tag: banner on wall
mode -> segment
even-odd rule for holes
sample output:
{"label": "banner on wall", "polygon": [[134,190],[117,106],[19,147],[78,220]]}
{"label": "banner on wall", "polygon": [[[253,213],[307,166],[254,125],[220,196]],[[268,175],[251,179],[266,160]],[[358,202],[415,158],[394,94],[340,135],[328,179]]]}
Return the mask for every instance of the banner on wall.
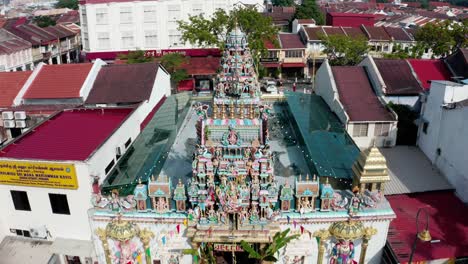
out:
{"label": "banner on wall", "polygon": [[70,189],[77,189],[78,187],[77,179],[74,165],[72,164],[37,162],[32,162],[12,161],[0,160],[0,184],[11,185],[37,187],[49,188]]}

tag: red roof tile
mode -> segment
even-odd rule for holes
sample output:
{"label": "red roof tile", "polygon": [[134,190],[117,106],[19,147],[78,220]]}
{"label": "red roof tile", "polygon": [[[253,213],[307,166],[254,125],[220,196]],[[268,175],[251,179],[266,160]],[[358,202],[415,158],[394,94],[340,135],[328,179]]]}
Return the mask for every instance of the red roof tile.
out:
{"label": "red roof tile", "polygon": [[0,72],[0,107],[10,107],[13,105],[13,101],[31,74],[31,71],[20,71],[16,72]]}
{"label": "red roof tile", "polygon": [[298,19],[298,23],[301,24],[314,24],[317,22],[313,19]]}
{"label": "red roof tile", "polygon": [[341,27],[323,27],[323,29],[326,33],[328,36],[333,35],[345,35],[345,33]]}
{"label": "red roof tile", "polygon": [[87,104],[110,103],[136,103],[141,102],[150,98],[159,67],[159,63],[141,63],[137,64],[120,64],[106,65],[101,68],[86,101]]}
{"label": "red roof tile", "polygon": [[[418,262],[449,258],[464,257],[468,256],[468,219],[466,214],[468,207],[451,191],[442,191],[438,192],[432,192],[386,196],[397,216],[390,224],[388,236],[388,241],[393,250],[397,255],[399,263],[404,263],[408,261],[411,250],[416,234],[416,215],[419,208],[425,208],[429,216],[429,230],[433,240],[440,240],[440,242],[434,243],[426,243],[419,241],[416,250],[414,254],[413,261]],[[425,215],[423,212],[420,216],[420,230],[424,228],[426,223]]]}
{"label": "red roof tile", "polygon": [[339,95],[340,101],[343,105],[344,109],[349,116],[351,121],[394,121],[395,119],[391,113],[385,108],[375,95],[364,68],[359,66],[332,66],[332,71]]}
{"label": "red roof tile", "polygon": [[84,63],[82,64],[72,64],[50,65],[44,65],[23,97],[25,99],[55,99],[76,98],[80,97],[80,90],[91,69],[93,64],[89,63]]}
{"label": "red roof tile", "polygon": [[301,40],[298,34],[294,34],[283,33],[279,34],[279,37],[282,49],[305,49],[305,45],[304,44]]}
{"label": "red roof tile", "polygon": [[343,27],[343,28],[348,36],[352,38],[362,38],[367,39],[366,33],[362,32],[361,28],[349,27]]}
{"label": "red roof tile", "polygon": [[316,41],[321,40],[322,37],[326,36],[324,30],[323,32],[322,27],[312,27],[310,28],[305,28],[305,30],[308,36],[308,40],[311,41]]}
{"label": "red roof tile", "polygon": [[367,32],[369,40],[380,41],[391,41],[391,37],[389,35],[384,29],[383,27],[373,27],[365,26],[363,25],[362,27],[365,32]]}
{"label": "red roof tile", "polygon": [[20,38],[4,29],[0,29],[0,54],[9,54],[17,52],[22,50],[29,49],[30,49],[32,45],[28,42]]}
{"label": "red roof tile", "polygon": [[373,59],[383,80],[386,85],[386,89],[385,93],[389,95],[416,95],[423,91],[421,86],[418,81],[413,74],[412,70],[409,64],[406,60],[394,59]]}
{"label": "red roof tile", "polygon": [[384,27],[385,30],[389,36],[391,36],[394,40],[399,41],[414,41],[414,39],[411,34],[407,33],[404,28],[390,27]]}
{"label": "red roof tile", "polygon": [[419,79],[424,89],[427,90],[430,88],[430,83],[427,81],[438,80],[451,80],[451,75],[444,62],[436,59],[432,60],[414,59],[410,59],[408,60]]}
{"label": "red roof tile", "polygon": [[130,107],[125,109],[84,109],[66,110],[48,120],[17,139],[0,151],[0,157],[4,158],[21,159],[56,160],[73,160],[84,161],[114,132],[133,110]]}
{"label": "red roof tile", "polygon": [[187,63],[181,66],[181,68],[186,69],[188,75],[212,75],[216,74],[217,71],[220,66],[220,57],[189,57]]}

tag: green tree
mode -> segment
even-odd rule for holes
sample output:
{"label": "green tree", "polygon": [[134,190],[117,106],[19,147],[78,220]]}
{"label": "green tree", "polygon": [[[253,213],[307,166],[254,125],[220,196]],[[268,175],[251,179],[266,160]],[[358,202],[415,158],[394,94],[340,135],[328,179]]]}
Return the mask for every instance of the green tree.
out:
{"label": "green tree", "polygon": [[159,61],[164,67],[171,75],[171,81],[173,82],[173,86],[177,85],[181,80],[187,79],[188,76],[186,70],[180,68],[183,64],[187,62],[187,58],[184,56],[178,53],[168,53],[160,58]]}
{"label": "green tree", "polygon": [[226,36],[237,24],[244,32],[248,39],[249,47],[254,60],[257,73],[258,75],[258,67],[259,57],[267,55],[267,50],[264,44],[265,39],[270,41],[276,45],[278,45],[276,37],[278,30],[273,24],[271,18],[261,15],[254,7],[235,9],[227,13],[219,8],[210,18],[203,15],[194,16],[190,16],[188,21],[178,21],[179,29],[182,35],[182,39],[186,44],[187,42],[200,47],[217,47],[222,50],[224,47]]}
{"label": "green tree", "polygon": [[56,8],[67,8],[75,10],[78,10],[78,0],[58,0],[58,1],[55,5]]}
{"label": "green tree", "polygon": [[440,23],[427,23],[422,27],[418,29],[416,33],[415,38],[422,47],[426,49],[431,49],[433,53],[433,56],[445,56],[453,52],[458,48],[463,48],[468,46],[468,38],[465,36],[468,36],[468,21],[466,20],[461,23],[454,22],[447,20]]}
{"label": "green tree", "polygon": [[355,65],[359,63],[366,55],[369,49],[367,39],[361,37],[359,38],[353,38],[349,36],[343,35],[333,35],[327,36],[321,35],[322,43],[325,48],[323,52],[326,53],[328,58],[331,65]]}
{"label": "green tree", "polygon": [[294,0],[273,0],[272,2],[274,6],[293,6],[295,5]]}
{"label": "green tree", "polygon": [[398,59],[417,58],[421,58],[424,52],[424,48],[421,44],[417,44],[409,48],[403,49],[400,45],[396,44],[393,47],[393,52],[389,54],[383,54],[384,58],[393,59]]}
{"label": "green tree", "polygon": [[37,16],[33,18],[33,23],[34,23],[38,26],[42,28],[50,26],[52,26],[56,25],[56,21],[51,18],[52,17],[46,16]]}
{"label": "green tree", "polygon": [[299,19],[314,19],[317,25],[322,25],[326,22],[325,21],[324,15],[317,4],[315,0],[304,0],[302,4],[301,5],[296,7],[296,12],[294,18]]}
{"label": "green tree", "polygon": [[213,245],[210,243],[206,243],[205,247],[201,247],[200,250],[190,249],[185,249],[183,250],[183,254],[189,255],[193,255],[194,263],[199,264],[216,264],[216,258],[214,257],[213,250]]}
{"label": "green tree", "polygon": [[150,62],[154,61],[154,58],[145,56],[145,52],[141,50],[138,50],[134,51],[129,51],[128,54],[119,54],[118,58],[122,60],[126,60],[126,63],[129,64],[143,63]]}
{"label": "green tree", "polygon": [[271,261],[273,262],[279,260],[274,256],[279,253],[279,250],[287,245],[291,241],[298,238],[299,234],[287,236],[290,231],[289,228],[281,232],[278,232],[275,234],[271,243],[264,247],[259,249],[258,251],[253,248],[249,243],[243,240],[241,242],[241,247],[249,254],[249,258],[256,259],[261,262],[266,261]]}

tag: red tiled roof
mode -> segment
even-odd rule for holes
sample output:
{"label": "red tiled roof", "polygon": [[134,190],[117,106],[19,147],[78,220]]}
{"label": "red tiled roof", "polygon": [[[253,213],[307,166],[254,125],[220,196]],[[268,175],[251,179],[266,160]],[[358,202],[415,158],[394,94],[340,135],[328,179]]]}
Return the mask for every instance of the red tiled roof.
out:
{"label": "red tiled roof", "polygon": [[73,10],[61,15],[57,20],[57,24],[78,23],[80,22],[79,12],[77,10]]}
{"label": "red tiled roof", "polygon": [[388,27],[384,27],[384,28],[388,35],[392,37],[394,40],[399,41],[414,41],[414,38],[402,28]]}
{"label": "red tiled roof", "polygon": [[383,80],[386,85],[386,89],[385,93],[389,95],[416,95],[423,91],[423,90],[419,83],[413,74],[412,70],[409,64],[406,60],[394,59],[373,59]]}
{"label": "red tiled roof", "polygon": [[159,63],[140,63],[138,64],[120,64],[106,65],[101,68],[86,101],[87,104],[110,103],[137,103],[149,99],[153,90],[154,83],[159,67]]}
{"label": "red tiled roof", "polygon": [[367,39],[366,33],[365,35],[360,28],[350,27],[348,27],[344,28],[343,26],[343,28],[348,36],[352,38],[362,38]]}
{"label": "red tiled roof", "polygon": [[362,28],[364,32],[367,32],[369,40],[386,41],[391,41],[391,37],[389,35],[384,29],[383,27],[371,27],[362,25]]}
{"label": "red tiled roof", "polygon": [[343,105],[344,109],[349,116],[351,121],[394,121],[395,119],[387,109],[382,104],[375,95],[364,68],[359,66],[333,66],[332,71],[339,95],[340,101]]}
{"label": "red tiled roof", "polygon": [[429,6],[434,7],[441,7],[448,6],[449,8],[450,4],[449,3],[437,1],[429,1]]}
{"label": "red tiled roof", "polygon": [[279,34],[279,37],[282,49],[305,49],[305,45],[304,44],[301,40],[298,34],[294,34],[283,33]]}
{"label": "red tiled roof", "polygon": [[0,107],[11,107],[15,98],[33,71],[18,71],[16,72],[0,72]]}
{"label": "red tiled roof", "polygon": [[51,118],[5,147],[0,152],[0,157],[4,158],[21,159],[56,160],[64,161],[71,160],[84,161],[116,130],[132,111],[134,109],[128,108],[123,109],[82,109],[66,110]]}
{"label": "red tiled roof", "polygon": [[323,29],[326,33],[328,36],[333,35],[345,35],[345,33],[341,27],[323,27]]}
{"label": "red tiled roof", "polygon": [[321,40],[322,37],[325,36],[325,32],[322,29],[322,27],[313,27],[309,28],[305,28],[305,30],[308,36],[308,40],[310,41],[310,40],[314,41]]}
{"label": "red tiled roof", "polygon": [[189,57],[187,62],[183,65],[180,67],[186,70],[188,75],[212,75],[216,74],[217,71],[220,66],[220,57]]}
{"label": "red tiled roof", "polygon": [[0,29],[0,54],[11,54],[22,50],[29,49],[30,49],[32,45],[28,42],[18,37],[4,29]]}
{"label": "red tiled roof", "polygon": [[[442,191],[438,192],[431,192],[386,196],[397,216],[390,224],[390,226],[387,240],[398,258],[398,263],[406,263],[409,259],[411,248],[416,235],[416,215],[419,208],[425,208],[429,216],[429,230],[433,240],[440,240],[440,242],[433,243],[418,241],[417,247],[414,253],[413,261],[418,262],[468,256],[468,219],[467,215],[468,207],[451,191]],[[425,228],[426,220],[424,212],[421,212],[419,222],[419,230]]]}
{"label": "red tiled roof", "polygon": [[435,59],[431,60],[417,59],[410,59],[408,60],[419,79],[424,89],[427,90],[430,88],[430,83],[427,81],[438,80],[451,80],[451,75],[443,61]]}
{"label": "red tiled roof", "polygon": [[25,99],[55,99],[76,98],[80,97],[80,90],[91,69],[93,64],[89,63],[85,63],[81,64],[72,64],[50,65],[44,65],[28,89],[23,97]]}
{"label": "red tiled roof", "polygon": [[313,19],[298,19],[298,23],[301,24],[314,24],[317,22]]}

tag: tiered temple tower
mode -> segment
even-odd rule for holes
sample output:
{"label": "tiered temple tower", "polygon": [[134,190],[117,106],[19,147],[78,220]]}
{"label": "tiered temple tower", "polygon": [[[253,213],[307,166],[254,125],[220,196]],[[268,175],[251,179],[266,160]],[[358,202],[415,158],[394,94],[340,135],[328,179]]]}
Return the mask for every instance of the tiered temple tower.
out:
{"label": "tiered temple tower", "polygon": [[237,26],[227,37],[226,44],[221,61],[221,70],[217,77],[217,82],[211,112],[208,105],[196,104],[196,109],[199,119],[197,123],[198,145],[192,167],[193,174],[188,187],[189,200],[193,209],[189,213],[201,229],[205,227],[216,228],[225,230],[244,229],[252,230],[253,226],[260,224],[264,225],[273,219],[279,191],[274,177],[272,156],[268,144],[269,140],[267,123],[270,106],[262,104],[260,99],[261,93],[253,62],[245,35]]}

